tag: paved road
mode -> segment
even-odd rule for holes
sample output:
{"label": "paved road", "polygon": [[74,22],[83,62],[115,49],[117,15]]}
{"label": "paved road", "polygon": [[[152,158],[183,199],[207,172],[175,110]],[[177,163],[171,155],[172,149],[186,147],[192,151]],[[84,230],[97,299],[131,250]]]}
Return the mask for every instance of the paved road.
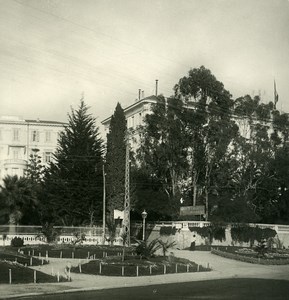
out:
{"label": "paved road", "polygon": [[[159,275],[148,277],[137,277],[133,278],[127,277],[110,277],[95,275],[78,274],[72,273],[72,282],[68,282],[48,284],[34,284],[0,285],[1,290],[0,299],[5,299],[9,296],[30,293],[40,293],[44,292],[48,293],[61,292],[67,290],[88,290],[114,288],[125,287],[143,286],[170,283],[175,283],[232,278],[251,278],[278,279],[289,280],[289,265],[281,266],[268,266],[246,263],[233,260],[214,255],[209,252],[176,250],[174,255],[189,259],[205,266],[209,265],[213,270],[210,272],[190,273]],[[64,268],[68,262],[72,265],[77,265],[79,261],[71,259],[67,260],[54,259],[50,259],[50,264],[36,267],[35,269],[51,274],[53,268],[54,273],[58,271],[64,275]]]}
{"label": "paved road", "polygon": [[201,281],[156,285],[124,288],[99,290],[84,292],[76,292],[56,295],[28,296],[23,299],[30,300],[92,300],[96,299],[107,300],[152,300],[156,299],[171,300],[198,299],[216,300],[217,299],[240,300],[260,299],[265,300],[277,299],[282,300],[289,299],[289,286],[288,281],[265,279],[218,279],[220,280]]}

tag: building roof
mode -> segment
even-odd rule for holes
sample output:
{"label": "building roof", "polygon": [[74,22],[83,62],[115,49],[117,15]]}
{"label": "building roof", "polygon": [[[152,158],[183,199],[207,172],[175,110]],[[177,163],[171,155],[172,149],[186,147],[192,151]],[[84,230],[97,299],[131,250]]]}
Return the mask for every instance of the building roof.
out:
{"label": "building roof", "polygon": [[27,125],[31,124],[38,125],[43,125],[58,126],[62,126],[66,125],[66,123],[58,121],[43,120],[37,119],[34,120],[30,119],[23,119],[22,117],[18,116],[0,116],[0,123],[9,124],[18,124]]}
{"label": "building roof", "polygon": [[[136,101],[132,104],[124,108],[124,113],[126,113],[138,106],[144,105],[144,103],[156,103],[158,99],[158,97],[154,95],[152,95],[147,97],[146,97],[142,99]],[[111,118],[111,116],[110,116],[107,118],[100,122],[104,125],[110,122]]]}

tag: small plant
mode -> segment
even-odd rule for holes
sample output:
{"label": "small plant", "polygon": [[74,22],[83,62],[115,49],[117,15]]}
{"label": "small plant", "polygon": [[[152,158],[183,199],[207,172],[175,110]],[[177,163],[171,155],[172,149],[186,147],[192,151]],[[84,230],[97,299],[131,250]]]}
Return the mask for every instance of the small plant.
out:
{"label": "small plant", "polygon": [[161,246],[158,239],[155,239],[150,242],[145,241],[141,240],[137,240],[135,241],[139,244],[138,245],[136,248],[136,252],[140,257],[141,258],[148,258],[153,257],[155,256],[155,252],[161,248]]}
{"label": "small plant", "polygon": [[108,237],[106,237],[106,241],[108,241],[112,247],[113,245],[116,237],[116,233],[117,225],[114,220],[115,219],[108,219],[106,223],[108,231]]}
{"label": "small plant", "polygon": [[18,237],[14,237],[11,241],[11,246],[14,247],[22,247],[24,244],[24,242],[22,238]]}
{"label": "small plant", "polygon": [[75,232],[73,233],[74,239],[72,242],[73,245],[80,244],[81,244],[86,240],[86,236],[85,233]]}
{"label": "small plant", "polygon": [[267,243],[265,239],[263,239],[255,248],[256,253],[257,251],[257,256],[260,257],[265,257],[267,252],[268,252],[268,250]]}
{"label": "small plant", "polygon": [[166,253],[168,252],[168,249],[174,247],[176,244],[176,242],[174,241],[171,242],[167,241],[158,240],[158,242],[161,247],[163,253],[163,257],[166,257]]}
{"label": "small plant", "polygon": [[127,244],[128,240],[129,237],[127,232],[125,231],[124,230],[121,234],[121,238],[123,243],[122,260],[123,262],[125,259],[125,245]]}

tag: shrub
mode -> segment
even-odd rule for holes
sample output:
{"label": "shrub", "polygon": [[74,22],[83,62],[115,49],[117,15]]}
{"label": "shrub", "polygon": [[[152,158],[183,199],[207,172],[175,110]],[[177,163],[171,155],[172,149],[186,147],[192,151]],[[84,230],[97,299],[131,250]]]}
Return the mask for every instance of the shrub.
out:
{"label": "shrub", "polygon": [[43,235],[46,239],[48,243],[51,243],[56,241],[62,230],[54,228],[53,224],[46,222],[42,227],[41,231],[37,236],[37,238],[43,237]]}
{"label": "shrub", "polygon": [[75,232],[73,233],[74,239],[72,242],[73,245],[80,244],[81,244],[86,240],[86,236],[85,233]]}
{"label": "shrub", "polygon": [[177,230],[176,231],[176,227],[164,226],[163,225],[160,229],[160,235],[175,235]]}
{"label": "shrub", "polygon": [[225,226],[217,224],[212,224],[211,226],[201,227],[189,227],[189,228],[191,232],[195,232],[203,238],[208,239],[211,244],[213,240],[213,239],[221,241],[221,242],[226,240],[225,235]]}
{"label": "shrub", "polygon": [[259,242],[263,239],[270,239],[268,238],[273,237],[277,234],[275,230],[268,228],[263,229],[257,226],[255,227],[251,227],[247,225],[236,225],[231,228],[231,234],[232,240],[235,242],[244,243],[250,243],[250,246],[254,246],[253,245],[255,241]]}
{"label": "shrub", "polygon": [[136,248],[136,253],[142,258],[149,258],[154,256],[156,251],[160,249],[161,247],[161,246],[158,239],[155,239],[148,243],[147,241],[140,240],[136,240],[136,241],[138,244]]}
{"label": "shrub", "polygon": [[11,246],[14,247],[22,247],[24,244],[24,242],[22,238],[18,237],[14,237],[11,241]]}

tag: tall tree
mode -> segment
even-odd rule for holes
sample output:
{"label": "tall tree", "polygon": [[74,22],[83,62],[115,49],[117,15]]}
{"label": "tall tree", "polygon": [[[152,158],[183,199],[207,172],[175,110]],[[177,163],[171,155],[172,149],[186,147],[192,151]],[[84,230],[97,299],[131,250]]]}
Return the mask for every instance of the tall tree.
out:
{"label": "tall tree", "polygon": [[100,218],[102,210],[102,190],[103,178],[102,173],[103,161],[102,157],[103,151],[103,143],[95,123],[96,121],[92,115],[88,113],[88,108],[82,99],[77,110],[71,108],[71,112],[68,116],[68,124],[60,135],[58,142],[58,147],[54,159],[45,175],[44,190],[45,197],[43,200],[47,204],[44,219],[43,221],[53,221],[58,224],[73,225],[93,224]]}
{"label": "tall tree", "polygon": [[124,112],[120,104],[121,103],[117,103],[114,113],[111,118],[109,132],[107,135],[107,150],[106,154],[105,167],[108,205],[107,205],[110,216],[112,216],[114,209],[122,210],[124,209],[125,179],[125,171],[126,149],[126,135],[127,127]]}
{"label": "tall tree", "polygon": [[178,83],[175,87],[175,95],[190,107],[187,111],[187,133],[190,140],[190,144],[193,197],[193,205],[197,201],[196,197],[199,192],[200,199],[203,199],[206,210],[206,219],[208,219],[211,207],[209,207],[209,195],[216,192],[214,179],[215,175],[219,170],[219,165],[221,160],[228,150],[232,139],[236,134],[238,129],[231,117],[231,112],[233,105],[233,101],[230,94],[211,72],[203,66],[199,68],[191,69],[188,75],[180,79]]}
{"label": "tall tree", "polygon": [[140,162],[140,168],[144,170],[152,177],[151,181],[162,185],[162,189],[167,195],[167,202],[174,211],[174,216],[178,216],[183,181],[186,177],[187,161],[187,147],[184,123],[182,119],[182,113],[183,109],[181,101],[175,98],[166,99],[160,95],[157,102],[153,108],[152,114],[147,115],[145,119],[145,125],[142,130],[140,147],[138,151],[138,159]]}

